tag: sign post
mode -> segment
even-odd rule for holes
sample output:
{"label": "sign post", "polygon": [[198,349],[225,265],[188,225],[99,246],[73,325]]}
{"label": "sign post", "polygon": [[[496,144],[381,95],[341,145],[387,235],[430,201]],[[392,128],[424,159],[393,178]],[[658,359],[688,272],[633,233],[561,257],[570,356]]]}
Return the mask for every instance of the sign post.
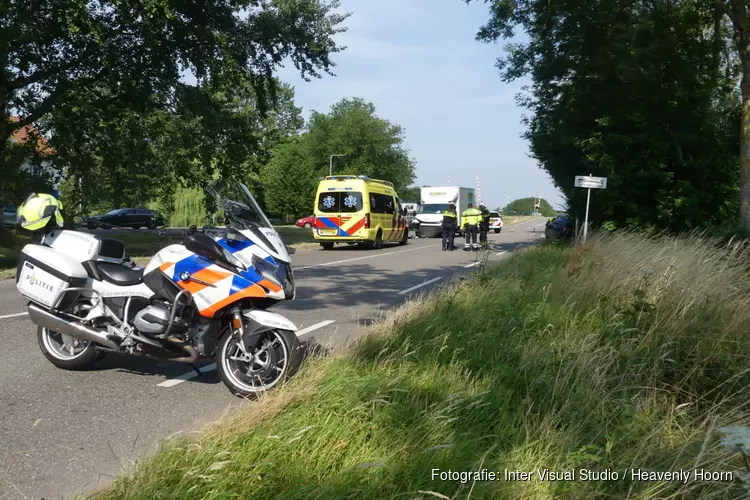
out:
{"label": "sign post", "polygon": [[607,177],[594,177],[589,174],[589,176],[575,176],[574,186],[587,189],[587,198],[584,224],[583,231],[583,243],[585,244],[587,240],[588,219],[590,200],[591,189],[606,189],[607,181]]}

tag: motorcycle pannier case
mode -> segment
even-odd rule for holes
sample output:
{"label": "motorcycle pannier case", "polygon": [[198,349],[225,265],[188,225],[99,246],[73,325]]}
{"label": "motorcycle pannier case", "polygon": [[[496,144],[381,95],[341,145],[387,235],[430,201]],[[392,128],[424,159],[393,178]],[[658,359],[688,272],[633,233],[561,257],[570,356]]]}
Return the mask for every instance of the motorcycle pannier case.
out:
{"label": "motorcycle pannier case", "polygon": [[[21,252],[16,274],[16,285],[19,292],[26,298],[31,301],[50,309],[63,291],[69,288],[85,286],[88,276],[80,262],[49,247],[31,244],[24,247]],[[66,294],[56,309],[64,310],[75,300],[80,293],[74,291]]]}

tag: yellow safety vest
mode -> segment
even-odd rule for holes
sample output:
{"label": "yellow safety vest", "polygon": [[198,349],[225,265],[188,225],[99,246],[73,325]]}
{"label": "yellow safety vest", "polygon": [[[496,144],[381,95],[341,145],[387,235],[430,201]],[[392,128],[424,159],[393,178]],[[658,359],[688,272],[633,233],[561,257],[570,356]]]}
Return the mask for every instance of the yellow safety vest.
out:
{"label": "yellow safety vest", "polygon": [[478,209],[474,208],[469,208],[462,213],[462,221],[464,226],[469,225],[478,225],[481,220],[481,213]]}

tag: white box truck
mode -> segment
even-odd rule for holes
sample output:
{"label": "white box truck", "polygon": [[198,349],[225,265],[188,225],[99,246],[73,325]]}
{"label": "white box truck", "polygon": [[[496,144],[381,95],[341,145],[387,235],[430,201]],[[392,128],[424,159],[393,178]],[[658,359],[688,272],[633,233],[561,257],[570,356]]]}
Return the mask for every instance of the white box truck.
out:
{"label": "white box truck", "polygon": [[445,187],[421,187],[421,206],[415,219],[419,222],[416,231],[418,237],[434,237],[442,234],[442,226],[443,212],[448,209],[448,205],[452,203],[456,205],[459,230],[456,235],[461,235],[461,213],[467,209],[469,203],[475,203],[475,189],[453,186]]}

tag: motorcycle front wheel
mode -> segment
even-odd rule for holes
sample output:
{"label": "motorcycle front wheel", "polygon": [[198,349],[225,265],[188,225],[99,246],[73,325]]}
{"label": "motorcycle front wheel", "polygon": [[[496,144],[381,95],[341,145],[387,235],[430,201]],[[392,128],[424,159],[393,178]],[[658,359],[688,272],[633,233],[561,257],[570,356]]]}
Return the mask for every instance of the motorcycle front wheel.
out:
{"label": "motorcycle front wheel", "polygon": [[255,345],[246,347],[248,354],[243,353],[236,335],[228,328],[226,333],[220,339],[216,354],[216,364],[221,380],[234,395],[247,398],[254,398],[282,384],[297,372],[301,364],[303,355],[302,348],[295,333],[287,330],[273,330],[265,332],[261,335]]}

